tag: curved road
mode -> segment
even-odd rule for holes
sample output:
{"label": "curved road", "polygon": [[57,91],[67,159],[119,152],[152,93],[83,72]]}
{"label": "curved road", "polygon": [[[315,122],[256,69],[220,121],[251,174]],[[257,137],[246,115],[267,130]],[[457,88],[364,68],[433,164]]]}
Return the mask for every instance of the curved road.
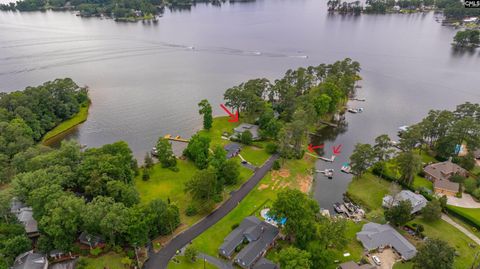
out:
{"label": "curved road", "polygon": [[175,254],[177,250],[182,248],[198,236],[225,216],[238,205],[238,204],[257,184],[267,173],[272,168],[274,161],[280,157],[275,154],[270,157],[264,164],[264,165],[256,170],[253,176],[236,191],[232,193],[231,197],[217,209],[187,230],[179,234],[157,253],[150,253],[150,258],[143,266],[144,269],[166,269],[169,261]]}

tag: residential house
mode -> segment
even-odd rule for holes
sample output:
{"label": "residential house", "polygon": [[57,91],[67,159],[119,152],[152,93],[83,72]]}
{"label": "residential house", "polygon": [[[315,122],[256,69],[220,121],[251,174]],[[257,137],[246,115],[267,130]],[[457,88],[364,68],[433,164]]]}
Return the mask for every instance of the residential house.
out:
{"label": "residential house", "polygon": [[241,145],[237,143],[230,143],[226,145],[225,144],[224,149],[225,149],[227,153],[226,155],[227,159],[230,159],[236,156],[240,153],[241,149]]}
{"label": "residential house", "polygon": [[252,269],[279,269],[279,266],[277,265],[265,258],[260,258],[255,264]]}
{"label": "residential house", "polygon": [[244,133],[242,132],[248,131],[252,134],[252,138],[253,140],[257,140],[260,139],[259,131],[259,127],[260,126],[251,124],[245,123],[243,123],[241,124],[235,128],[234,127],[234,132],[237,137]]}
{"label": "residential house", "polygon": [[237,248],[239,246],[244,242],[249,242],[235,257],[233,261],[243,268],[247,268],[266,269],[271,268],[270,262],[266,259],[262,259],[268,249],[273,246],[279,233],[278,228],[266,222],[262,222],[257,218],[253,216],[249,216],[243,220],[241,224],[236,228],[225,238],[224,242],[219,249],[219,254],[227,258],[231,259]]}
{"label": "residential house", "polygon": [[411,213],[414,214],[418,212],[424,207],[426,206],[427,202],[427,201],[423,195],[417,194],[409,190],[403,190],[393,197],[390,195],[388,195],[383,198],[382,205],[383,207],[388,208],[395,206],[401,201],[407,200],[411,201],[412,209]]}
{"label": "residential house", "polygon": [[458,192],[459,188],[459,184],[448,180],[454,175],[459,175],[467,177],[469,172],[458,165],[454,163],[450,159],[447,161],[438,163],[430,164],[424,168],[425,176],[427,179],[433,182],[434,192],[438,194],[445,195],[449,195],[453,196]]}
{"label": "residential house", "polygon": [[11,213],[15,214],[18,220],[24,227],[27,234],[30,238],[34,238],[38,236],[39,236],[38,224],[37,222],[33,217],[33,211],[31,207],[28,207],[16,198],[13,198],[10,205],[10,209]]}
{"label": "residential house", "polygon": [[415,247],[405,238],[391,226],[388,224],[379,224],[370,222],[364,225],[361,231],[356,234],[358,239],[362,244],[366,250],[370,251],[387,247],[391,247],[393,249],[405,260],[410,260],[416,255],[417,251]]}
{"label": "residential house", "polygon": [[31,251],[20,254],[15,260],[13,265],[10,269],[47,269],[48,267],[48,260],[46,256],[42,254],[38,253],[34,253],[32,249]]}
{"label": "residential house", "polygon": [[100,236],[92,235],[86,232],[82,232],[78,238],[78,240],[82,245],[87,246],[90,248],[94,248],[98,247],[103,248],[105,242],[104,241]]}
{"label": "residential house", "polygon": [[351,261],[340,264],[337,268],[338,269],[376,269],[376,266],[369,264],[365,264],[359,265],[356,263],[352,261]]}

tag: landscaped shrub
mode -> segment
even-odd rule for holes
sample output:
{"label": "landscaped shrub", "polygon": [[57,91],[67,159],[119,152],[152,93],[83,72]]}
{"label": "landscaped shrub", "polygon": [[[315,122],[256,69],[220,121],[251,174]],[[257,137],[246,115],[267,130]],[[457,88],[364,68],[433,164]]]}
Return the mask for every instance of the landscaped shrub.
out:
{"label": "landscaped shrub", "polygon": [[448,213],[453,215],[478,229],[480,229],[480,219],[469,215],[461,208],[459,208],[451,206],[447,206],[447,211]]}
{"label": "landscaped shrub", "polygon": [[274,170],[279,170],[281,167],[281,165],[279,161],[277,159],[275,162],[274,160],[273,167]]}
{"label": "landscaped shrub", "polygon": [[172,166],[174,167],[169,167],[170,170],[174,172],[179,172],[179,168],[176,166]]}
{"label": "landscaped shrub", "polygon": [[197,214],[198,214],[198,210],[196,206],[192,204],[191,204],[186,208],[185,213],[188,216],[193,216]]}
{"label": "landscaped shrub", "polygon": [[113,248],[114,252],[117,252],[115,253],[120,254],[122,251],[123,253],[123,250],[121,246],[115,245]]}
{"label": "landscaped shrub", "polygon": [[94,248],[90,250],[90,254],[94,256],[98,256],[102,251],[102,249],[97,247],[95,248]]}
{"label": "landscaped shrub", "polygon": [[272,154],[276,153],[278,149],[278,145],[274,143],[268,143],[265,148],[265,151],[270,154]]}
{"label": "landscaped shrub", "polygon": [[236,223],[231,226],[231,230],[233,230],[237,228],[238,226],[239,228],[239,223]]}
{"label": "landscaped shrub", "polygon": [[142,178],[144,181],[148,181],[150,178],[149,170],[146,168],[144,168],[143,171]]}
{"label": "landscaped shrub", "polygon": [[473,194],[473,193],[477,188],[477,181],[475,179],[471,178],[466,178],[464,182],[464,188],[467,193]]}
{"label": "landscaped shrub", "polygon": [[135,253],[134,250],[130,249],[129,249],[126,254],[127,254],[128,257],[132,259],[135,257]]}
{"label": "landscaped shrub", "polygon": [[450,181],[456,182],[458,183],[462,183],[464,182],[466,178],[463,176],[457,174],[455,175],[454,175],[450,177]]}
{"label": "landscaped shrub", "polygon": [[474,190],[472,194],[476,199],[480,199],[480,188],[478,188]]}

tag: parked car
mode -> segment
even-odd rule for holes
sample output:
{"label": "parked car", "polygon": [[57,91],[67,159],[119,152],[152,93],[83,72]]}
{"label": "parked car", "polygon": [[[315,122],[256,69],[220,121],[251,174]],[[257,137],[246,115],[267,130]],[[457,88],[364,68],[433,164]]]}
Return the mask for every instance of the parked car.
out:
{"label": "parked car", "polygon": [[381,265],[381,263],[380,259],[376,256],[372,256],[372,258],[373,262],[377,265]]}

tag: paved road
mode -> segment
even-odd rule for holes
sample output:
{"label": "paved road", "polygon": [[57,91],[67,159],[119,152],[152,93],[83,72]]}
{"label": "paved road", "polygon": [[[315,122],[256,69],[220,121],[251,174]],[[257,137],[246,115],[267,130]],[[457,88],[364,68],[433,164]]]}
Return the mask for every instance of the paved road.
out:
{"label": "paved road", "polygon": [[256,170],[253,176],[236,191],[232,193],[231,197],[217,209],[211,213],[206,217],[187,230],[179,234],[157,253],[150,253],[150,259],[145,264],[143,268],[146,269],[166,269],[169,261],[175,254],[176,250],[180,249],[202,233],[221,219],[237,206],[240,201],[248,194],[267,173],[272,168],[274,161],[278,159],[279,155],[272,155],[264,164],[264,165]]}
{"label": "paved road", "polygon": [[448,216],[444,214],[442,214],[442,220],[443,220],[450,224],[459,230],[471,239],[477,244],[480,245],[480,239],[475,235],[454,221]]}

